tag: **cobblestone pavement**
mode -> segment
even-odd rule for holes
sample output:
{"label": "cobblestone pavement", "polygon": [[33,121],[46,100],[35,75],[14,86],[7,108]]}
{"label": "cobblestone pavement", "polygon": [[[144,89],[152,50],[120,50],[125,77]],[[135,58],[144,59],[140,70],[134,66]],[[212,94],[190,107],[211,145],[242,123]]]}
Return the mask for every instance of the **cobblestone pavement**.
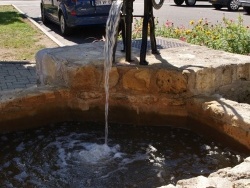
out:
{"label": "cobblestone pavement", "polygon": [[0,92],[3,91],[9,90],[22,89],[30,87],[36,87],[36,77],[35,64],[23,63],[15,63],[7,62],[1,63],[0,61]]}

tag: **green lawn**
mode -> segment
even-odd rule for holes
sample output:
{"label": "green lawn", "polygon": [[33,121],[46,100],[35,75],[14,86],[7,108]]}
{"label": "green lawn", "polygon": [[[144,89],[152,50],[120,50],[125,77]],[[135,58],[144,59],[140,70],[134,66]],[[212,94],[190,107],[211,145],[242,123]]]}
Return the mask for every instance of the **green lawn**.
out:
{"label": "green lawn", "polygon": [[17,60],[21,60],[34,61],[34,57],[37,51],[41,49],[46,47],[46,45],[42,44],[41,41],[44,37],[44,34],[33,25],[30,21],[17,11],[14,7],[10,6],[0,6],[0,53],[0,61]]}

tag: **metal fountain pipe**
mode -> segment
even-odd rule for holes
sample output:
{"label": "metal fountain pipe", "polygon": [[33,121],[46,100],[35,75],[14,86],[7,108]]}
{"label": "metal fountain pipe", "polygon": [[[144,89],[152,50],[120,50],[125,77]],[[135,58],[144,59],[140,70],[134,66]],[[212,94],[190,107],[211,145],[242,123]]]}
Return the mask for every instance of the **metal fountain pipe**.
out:
{"label": "metal fountain pipe", "polygon": [[125,47],[126,57],[126,61],[130,62],[132,61],[131,56],[131,48],[132,40],[132,30],[133,14],[133,1],[135,0],[125,0],[124,9],[125,7]]}
{"label": "metal fountain pipe", "polygon": [[[155,26],[153,12],[153,7],[158,10],[163,5],[164,1],[165,0],[159,0],[156,2],[157,0],[144,0],[144,13],[143,20],[142,37],[142,41],[140,55],[140,65],[148,65],[148,63],[146,60],[147,43],[148,29],[148,24],[150,27],[150,37],[152,53],[155,54],[159,54],[158,50],[157,49],[155,35]],[[133,12],[133,1],[135,0],[124,0],[123,6],[122,16],[124,17],[125,15],[125,23],[122,29],[122,32],[125,32],[125,34],[122,34],[123,38],[123,41],[126,54],[126,61],[130,62],[132,61],[131,56],[132,32]]]}

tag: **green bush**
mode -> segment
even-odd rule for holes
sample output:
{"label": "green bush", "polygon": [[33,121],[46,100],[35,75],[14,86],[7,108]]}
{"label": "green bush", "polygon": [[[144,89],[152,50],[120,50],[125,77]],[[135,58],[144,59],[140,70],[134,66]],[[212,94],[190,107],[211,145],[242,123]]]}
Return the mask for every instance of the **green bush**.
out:
{"label": "green bush", "polygon": [[[158,26],[157,21],[156,22],[156,36],[159,36],[169,38],[176,38],[189,43],[199,45],[206,46],[213,49],[222,50],[234,53],[241,54],[250,54],[250,29],[243,25],[243,20],[241,16],[239,16],[236,22],[223,17],[222,22],[214,25],[210,23],[205,19],[201,19],[195,23],[193,20],[189,22],[191,28],[179,27],[175,27],[173,23],[168,20],[164,26]],[[140,38],[142,35],[138,32],[140,27],[142,29],[142,21],[136,20],[134,25],[133,34],[132,33],[133,38]]]}

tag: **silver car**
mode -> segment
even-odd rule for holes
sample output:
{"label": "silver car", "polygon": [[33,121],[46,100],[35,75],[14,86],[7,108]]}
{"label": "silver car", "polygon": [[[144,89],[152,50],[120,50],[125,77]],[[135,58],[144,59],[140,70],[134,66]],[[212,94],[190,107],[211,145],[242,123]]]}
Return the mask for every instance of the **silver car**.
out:
{"label": "silver car", "polygon": [[217,10],[219,10],[224,7],[227,7],[229,11],[237,11],[239,8],[238,0],[209,0],[209,4],[210,2],[214,7]]}
{"label": "silver car", "polygon": [[248,13],[246,14],[250,14],[250,0],[239,0],[239,2],[238,2],[240,6],[244,7],[242,8]]}

